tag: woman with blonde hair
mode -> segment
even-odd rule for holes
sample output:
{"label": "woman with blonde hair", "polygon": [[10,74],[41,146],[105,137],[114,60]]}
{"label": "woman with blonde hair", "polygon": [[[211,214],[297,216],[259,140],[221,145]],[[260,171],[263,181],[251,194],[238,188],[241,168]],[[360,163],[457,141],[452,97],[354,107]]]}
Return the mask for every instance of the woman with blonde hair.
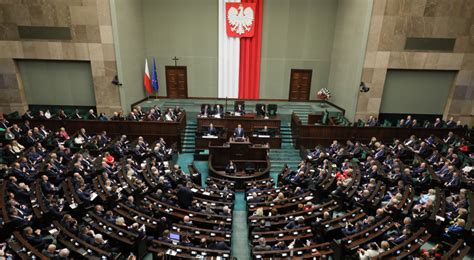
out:
{"label": "woman with blonde hair", "polygon": [[17,140],[12,140],[11,145],[11,147],[14,153],[18,155],[22,153],[25,148],[23,145],[19,144]]}
{"label": "woman with blonde hair", "polygon": [[273,201],[276,202],[281,201],[285,199],[285,196],[283,192],[279,192],[277,196]]}
{"label": "woman with blonde hair", "polygon": [[127,227],[126,222],[125,224],[125,219],[122,217],[117,217],[115,223],[117,226],[123,227]]}
{"label": "woman with blonde hair", "polygon": [[253,214],[253,216],[259,217],[263,217],[264,215],[264,211],[262,207],[258,208],[257,209]]}

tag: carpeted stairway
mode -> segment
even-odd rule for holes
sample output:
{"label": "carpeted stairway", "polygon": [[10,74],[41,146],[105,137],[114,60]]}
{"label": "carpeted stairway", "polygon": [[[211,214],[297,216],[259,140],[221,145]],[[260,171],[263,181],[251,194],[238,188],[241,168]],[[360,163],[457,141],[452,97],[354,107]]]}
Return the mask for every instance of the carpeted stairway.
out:
{"label": "carpeted stairway", "polygon": [[[308,114],[319,110],[310,103],[283,103],[279,104],[278,111],[281,119],[280,134],[282,138],[282,145],[281,149],[271,149],[269,155],[271,163],[270,176],[277,182],[278,175],[285,163],[294,168],[301,160],[298,150],[294,148],[290,123],[291,115],[292,111],[299,115],[303,122],[306,122]],[[251,251],[247,218],[247,208],[244,191],[237,191],[235,194],[232,225],[232,242],[231,247],[232,256],[239,260],[251,259]],[[161,105],[168,107],[179,105],[185,108],[188,113],[188,119],[186,127],[183,132],[184,136],[182,144],[182,151],[179,155],[177,164],[186,172],[188,172],[187,168],[193,161],[195,149],[195,139],[197,124],[196,115],[200,105],[196,103],[202,103],[207,101],[195,100],[187,100],[184,102],[180,100],[161,100]],[[194,161],[194,165],[202,173],[202,186],[205,187],[205,181],[208,175],[208,165],[207,161]],[[246,104],[250,107],[254,104]]]}
{"label": "carpeted stairway", "polygon": [[280,128],[280,134],[282,138],[282,145],[281,149],[271,149],[269,154],[271,165],[270,172],[270,176],[275,180],[275,184],[277,184],[278,175],[281,170],[285,164],[293,167],[298,164],[301,160],[298,150],[294,148],[293,139],[289,122],[282,122]]}
{"label": "carpeted stairway", "polygon": [[186,123],[186,127],[184,131],[184,136],[182,144],[182,149],[183,153],[191,153],[191,154],[195,152],[195,141],[197,125],[196,119],[195,118],[192,120],[188,120]]}
{"label": "carpeted stairway", "polygon": [[247,218],[247,208],[244,191],[240,191],[235,193],[235,197],[233,213],[232,226],[232,236],[231,255],[239,260],[251,259],[250,254],[251,250],[249,244],[249,234]]}

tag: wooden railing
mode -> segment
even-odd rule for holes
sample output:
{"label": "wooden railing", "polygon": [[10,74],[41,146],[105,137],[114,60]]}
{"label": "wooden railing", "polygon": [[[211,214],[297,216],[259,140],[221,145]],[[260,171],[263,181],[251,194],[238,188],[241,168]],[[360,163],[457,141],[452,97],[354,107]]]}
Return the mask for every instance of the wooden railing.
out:
{"label": "wooden railing", "polygon": [[372,137],[374,137],[383,142],[390,142],[397,138],[402,140],[408,138],[412,135],[419,137],[426,137],[432,134],[439,137],[446,137],[451,130],[455,134],[461,137],[465,136],[466,131],[465,129],[435,128],[410,128],[388,127],[368,127],[346,126],[335,126],[302,124],[300,119],[294,112],[291,117],[291,124],[295,147],[313,148],[317,145],[328,145],[334,140],[344,141],[349,139],[353,140],[355,139],[363,143],[369,142]]}

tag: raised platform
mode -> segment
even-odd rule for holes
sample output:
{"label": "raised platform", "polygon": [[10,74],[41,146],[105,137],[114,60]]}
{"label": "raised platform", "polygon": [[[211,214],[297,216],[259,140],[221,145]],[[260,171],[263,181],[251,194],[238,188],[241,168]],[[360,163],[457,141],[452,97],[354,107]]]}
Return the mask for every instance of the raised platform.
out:
{"label": "raised platform", "polygon": [[[303,102],[253,100],[245,100],[246,108],[248,112],[254,111],[257,103],[277,104],[278,108],[277,113],[282,121],[283,122],[290,122],[292,112],[296,113],[302,118],[307,118],[307,114],[322,112],[326,110],[332,115],[343,112],[339,108],[326,102],[324,107],[320,107],[321,103],[313,101]],[[143,108],[147,108],[156,105],[163,107],[173,107],[177,105],[185,109],[189,120],[196,117],[200,110],[202,104],[223,104],[225,109],[225,100],[192,98],[186,99],[177,99],[159,98],[157,99],[151,98],[148,100],[143,101],[138,104]],[[227,111],[233,110],[234,102],[236,100],[227,100]]]}

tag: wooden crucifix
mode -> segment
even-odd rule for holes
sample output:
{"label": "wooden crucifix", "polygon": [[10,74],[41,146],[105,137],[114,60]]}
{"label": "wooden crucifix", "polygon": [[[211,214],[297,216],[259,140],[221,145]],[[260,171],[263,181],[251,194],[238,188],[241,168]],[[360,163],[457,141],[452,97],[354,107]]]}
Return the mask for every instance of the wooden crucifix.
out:
{"label": "wooden crucifix", "polygon": [[179,60],[176,56],[171,60],[174,60],[175,64],[176,67],[177,65],[177,61]]}

